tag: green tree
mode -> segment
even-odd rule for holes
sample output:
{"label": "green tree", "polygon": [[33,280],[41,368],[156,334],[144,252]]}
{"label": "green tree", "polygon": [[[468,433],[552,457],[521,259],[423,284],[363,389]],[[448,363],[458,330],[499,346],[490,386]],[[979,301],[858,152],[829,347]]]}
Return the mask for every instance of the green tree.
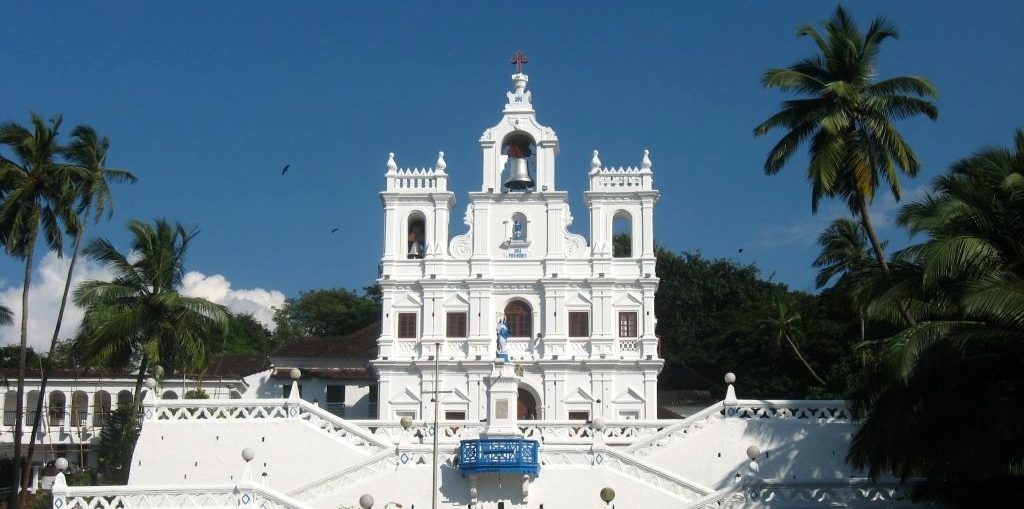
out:
{"label": "green tree", "polygon": [[104,484],[126,484],[128,480],[129,469],[134,448],[139,432],[138,420],[135,413],[130,405],[118,405],[116,409],[111,413],[101,431],[97,445],[97,454],[100,474]]}
{"label": "green tree", "polygon": [[[43,365],[39,393],[45,394],[57,347],[73,273],[78,256],[81,242],[91,215],[97,223],[104,215],[109,219],[113,212],[113,201],[109,182],[122,182],[135,183],[136,177],[128,171],[106,168],[106,159],[110,141],[105,137],[100,137],[91,126],[77,126],[72,132],[72,142],[63,150],[69,162],[77,166],[81,173],[76,180],[74,191],[79,219],[71,229],[74,239],[72,253],[56,321],[50,344],[48,359]],[[40,397],[37,401],[31,436],[36,436],[43,418],[43,404],[44,398]],[[26,457],[33,457],[36,441],[29,441]]]}
{"label": "green tree", "polygon": [[932,194],[901,209],[900,223],[926,240],[895,254],[892,280],[879,273],[874,274],[868,317],[900,325],[900,303],[905,303],[917,322],[872,345],[881,361],[869,367],[853,397],[861,424],[852,441],[849,458],[856,467],[869,467],[871,474],[892,473],[903,478],[926,476],[925,495],[947,499],[963,507],[1023,505],[1024,498],[1016,488],[1024,478],[1024,430],[1020,427],[1024,375],[1020,367],[1024,354],[1024,237],[1024,131],[1017,130],[1014,149],[987,148],[959,162],[934,181]]}
{"label": "green tree", "polygon": [[824,33],[807,24],[798,28],[797,36],[812,38],[819,52],[786,68],[770,69],[763,74],[762,83],[765,87],[798,94],[799,98],[785,101],[780,110],[755,128],[754,133],[760,137],[777,128],[787,132],[768,154],[764,167],[765,174],[772,175],[778,173],[800,145],[808,144],[810,158],[808,176],[812,189],[812,211],[816,212],[821,198],[837,197],[844,200],[850,211],[861,221],[878,263],[886,274],[890,272],[882,244],[875,231],[868,209],[881,182],[886,182],[895,200],[900,200],[900,172],[912,177],[917,174],[920,164],[914,151],[895,127],[894,122],[920,115],[936,120],[938,114],[936,106],[927,99],[936,97],[936,90],[927,79],[915,76],[902,76],[876,81],[878,56],[882,42],[898,35],[896,27],[883,17],[875,18],[866,32],[862,32],[843,7],[838,7],[831,18],[821,25]]}
{"label": "green tree", "polygon": [[107,265],[115,278],[109,282],[92,280],[81,283],[74,292],[74,302],[85,310],[80,332],[88,358],[103,361],[138,358],[139,364],[133,409],[138,413],[142,382],[149,366],[161,365],[171,373],[189,370],[200,371],[206,364],[206,338],[223,332],[228,322],[228,313],[224,307],[201,298],[183,296],[178,292],[184,272],[184,260],[189,244],[199,231],[160,219],[151,224],[133,220],[128,226],[133,238],[131,246],[134,262],[105,239],[95,239],[83,250],[86,255]]}
{"label": "green tree", "polygon": [[776,315],[761,320],[762,325],[774,336],[774,343],[776,350],[780,347],[784,338],[796,356],[811,375],[822,386],[828,385],[815,371],[801,353],[794,339],[805,337],[797,324],[801,319],[800,313],[794,309],[793,305],[782,298],[777,298],[775,305]]}
{"label": "green tree", "polygon": [[5,306],[0,305],[0,326],[8,326],[13,324],[13,314],[11,310]]}
{"label": "green tree", "polygon": [[250,314],[241,313],[229,315],[229,325],[225,334],[218,338],[213,338],[208,345],[211,353],[269,353],[275,345],[273,334]]}
{"label": "green tree", "polygon": [[822,288],[828,285],[833,279],[837,279],[836,286],[842,289],[856,306],[860,327],[860,341],[866,340],[866,327],[863,310],[862,298],[857,278],[871,263],[871,256],[866,234],[861,224],[849,218],[841,218],[833,221],[830,226],[823,231],[818,240],[821,250],[812,265],[819,268],[815,281],[817,288]]}
{"label": "green tree", "polygon": [[[0,146],[8,147],[17,160],[0,157],[0,239],[7,253],[25,261],[23,283],[20,334],[21,351],[18,368],[16,419],[14,434],[14,485],[20,485],[22,449],[24,402],[24,385],[29,309],[28,300],[36,243],[41,228],[46,244],[59,254],[63,252],[63,231],[78,227],[77,216],[74,210],[74,179],[81,176],[74,167],[58,163],[57,158],[62,150],[57,139],[62,117],[58,115],[48,124],[34,112],[30,117],[31,129],[13,122],[0,123]],[[23,498],[13,494],[10,506],[23,502]]]}
{"label": "green tree", "polygon": [[354,292],[343,288],[314,290],[301,293],[298,298],[289,298],[282,307],[276,310],[274,318],[276,326],[275,337],[281,340],[298,337],[317,337],[345,335],[360,329],[380,319],[380,304],[368,287],[363,295],[358,295]]}

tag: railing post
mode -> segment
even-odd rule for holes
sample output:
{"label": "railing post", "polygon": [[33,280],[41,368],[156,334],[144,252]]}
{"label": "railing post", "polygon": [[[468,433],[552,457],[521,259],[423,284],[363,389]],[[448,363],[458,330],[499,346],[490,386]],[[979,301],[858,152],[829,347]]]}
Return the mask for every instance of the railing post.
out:
{"label": "railing post", "polygon": [[736,380],[736,375],[730,372],[725,374],[724,381],[728,384],[725,398],[723,402],[725,417],[731,417],[735,416],[738,402],[733,384]]}
{"label": "railing post", "polygon": [[65,509],[67,505],[67,496],[68,486],[63,472],[58,472],[51,489],[52,495],[52,509]]}

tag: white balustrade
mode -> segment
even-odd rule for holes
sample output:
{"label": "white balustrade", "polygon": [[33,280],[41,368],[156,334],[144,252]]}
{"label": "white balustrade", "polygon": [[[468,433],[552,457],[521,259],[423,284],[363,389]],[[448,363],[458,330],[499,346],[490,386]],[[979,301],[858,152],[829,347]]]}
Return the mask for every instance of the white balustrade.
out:
{"label": "white balustrade", "polygon": [[311,509],[308,505],[264,486],[255,485],[161,486],[130,485],[126,486],[91,486],[87,487],[65,486],[62,474],[59,482],[54,484],[52,509],[178,509],[186,507],[193,509],[255,508],[262,509]]}
{"label": "white balustrade", "polygon": [[809,420],[834,423],[848,423],[854,420],[846,400],[738,400],[735,405],[725,405],[724,415],[729,418],[752,419],[782,419]]}

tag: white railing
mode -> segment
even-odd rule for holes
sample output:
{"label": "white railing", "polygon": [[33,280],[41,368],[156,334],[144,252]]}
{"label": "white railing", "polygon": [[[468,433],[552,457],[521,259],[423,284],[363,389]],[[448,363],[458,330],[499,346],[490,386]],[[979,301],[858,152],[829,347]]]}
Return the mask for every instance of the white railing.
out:
{"label": "white railing", "polygon": [[655,453],[660,449],[686,439],[714,422],[723,418],[722,413],[724,405],[720,402],[708,407],[703,410],[669,426],[643,440],[635,442],[625,450],[639,457],[648,456]]}
{"label": "white railing", "polygon": [[[655,435],[679,422],[675,420],[640,421],[636,420],[608,421],[600,432],[593,429],[589,423],[578,421],[546,421],[520,421],[518,427],[525,438],[537,440],[544,444],[576,444],[592,442],[597,434],[603,435],[604,441],[607,445],[621,446],[628,445]],[[407,432],[397,422],[373,420],[354,420],[349,422],[366,430],[376,438],[393,444],[406,443],[430,444],[433,438],[433,423],[414,422]],[[443,443],[455,443],[464,439],[478,439],[486,427],[486,423],[461,421],[440,421],[439,426],[440,432],[439,441]]]}
{"label": "white railing", "polygon": [[264,486],[250,484],[228,485],[164,486],[104,486],[70,487],[65,484],[63,474],[59,474],[53,488],[52,509],[178,509],[182,508],[199,509],[248,508],[261,509],[311,509],[308,505]]}
{"label": "white railing", "polygon": [[289,492],[289,496],[304,502],[310,502],[327,495],[343,487],[347,487],[356,482],[384,473],[397,470],[399,462],[399,455],[393,450],[387,450],[376,454],[363,461],[350,466],[300,487]]}
{"label": "white railing", "polygon": [[853,419],[847,401],[843,400],[739,400],[732,404],[725,403],[724,415],[728,418],[753,419],[769,419],[806,420],[833,423],[850,423]]}
{"label": "white railing", "polygon": [[409,169],[398,169],[395,173],[386,175],[387,187],[387,191],[447,191],[447,174],[432,168],[411,168]]}
{"label": "white railing", "polygon": [[278,419],[295,419],[303,422],[369,454],[372,454],[391,447],[392,443],[380,439],[368,431],[317,406],[300,399],[267,399],[265,400],[150,400],[145,402],[143,417],[145,421],[168,421],[233,420],[254,421]]}
{"label": "white railing", "polygon": [[894,482],[875,482],[870,479],[850,479],[844,480],[805,482],[789,482],[782,480],[746,480],[733,484],[698,500],[688,507],[692,509],[713,509],[768,508],[776,509],[818,507],[843,507],[847,508],[870,507],[884,507],[888,509],[919,507],[924,504],[915,504],[904,486]]}

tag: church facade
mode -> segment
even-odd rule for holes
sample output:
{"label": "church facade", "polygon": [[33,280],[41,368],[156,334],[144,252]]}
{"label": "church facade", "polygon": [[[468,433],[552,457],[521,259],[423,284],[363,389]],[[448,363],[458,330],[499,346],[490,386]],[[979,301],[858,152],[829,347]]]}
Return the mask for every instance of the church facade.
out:
{"label": "church facade", "polygon": [[518,68],[499,122],[484,131],[479,141],[482,155],[480,191],[470,192],[461,227],[449,227],[456,197],[448,188],[448,173],[443,151],[432,168],[400,169],[392,152],[387,160],[386,188],[380,195],[385,214],[384,243],[380,277],[383,305],[378,357],[372,362],[379,379],[379,418],[433,419],[429,394],[440,394],[439,419],[478,421],[486,416],[486,383],[496,357],[507,358],[520,374],[518,417],[525,420],[655,419],[657,411],[657,377],[663,365],[655,332],[654,296],[658,285],[653,238],[653,212],[660,195],[653,185],[652,163],[647,149],[636,167],[604,168],[595,150],[590,167],[570,171],[589,171],[589,190],[584,193],[590,216],[589,239],[573,232],[568,193],[556,187],[559,142],[554,130],[537,122],[527,75]]}

